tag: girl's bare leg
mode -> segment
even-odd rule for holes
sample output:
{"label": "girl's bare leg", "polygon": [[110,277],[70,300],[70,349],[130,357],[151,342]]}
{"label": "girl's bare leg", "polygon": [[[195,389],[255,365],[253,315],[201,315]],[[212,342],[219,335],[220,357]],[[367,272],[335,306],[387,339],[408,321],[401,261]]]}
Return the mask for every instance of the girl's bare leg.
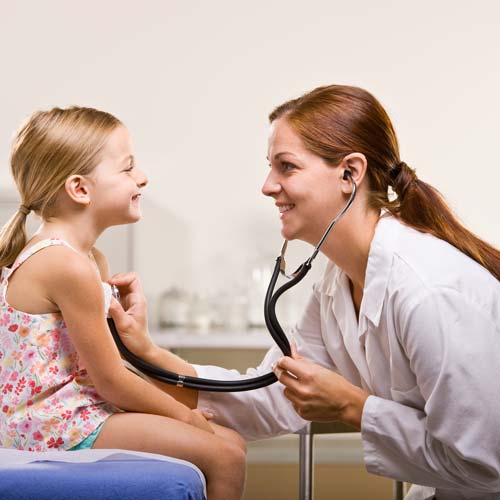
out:
{"label": "girl's bare leg", "polygon": [[241,438],[233,431],[216,426],[216,434],[212,434],[198,428],[170,418],[156,415],[136,413],[118,413],[108,417],[92,448],[117,448],[155,453],[182,459],[192,462],[202,470],[207,480],[207,492],[208,500],[238,500],[242,498],[245,478],[245,453],[240,442]]}
{"label": "girl's bare leg", "polygon": [[235,431],[226,427],[210,422],[210,424],[214,431],[216,435],[220,436],[222,438],[235,444],[246,454],[247,449],[245,440]]}

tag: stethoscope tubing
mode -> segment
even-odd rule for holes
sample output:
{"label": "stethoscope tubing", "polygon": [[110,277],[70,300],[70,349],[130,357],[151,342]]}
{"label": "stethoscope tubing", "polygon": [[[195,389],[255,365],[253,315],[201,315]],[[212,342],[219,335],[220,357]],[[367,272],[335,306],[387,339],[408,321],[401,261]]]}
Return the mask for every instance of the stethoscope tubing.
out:
{"label": "stethoscope tubing", "polygon": [[273,292],[281,267],[281,256],[277,258],[275,268],[266,294],[264,312],[265,322],[268,330],[278,346],[285,356],[291,356],[291,349],[290,344],[286,335],[278,321],[276,314],[276,305],[277,301],[283,293],[300,282],[304,278],[311,268],[311,264],[308,262],[303,263],[295,273],[293,278],[280,287],[274,294]]}
{"label": "stethoscope tubing", "polygon": [[[248,379],[232,380],[226,381],[196,377],[185,375],[180,375],[158,367],[144,360],[133,353],[127,348],[121,339],[113,319],[108,317],[108,324],[115,342],[122,356],[131,364],[147,376],[168,384],[197,390],[215,392],[237,392],[253,390],[271,385],[277,381],[275,374],[271,372],[261,376]],[[266,294],[264,311],[266,325],[273,338],[285,356],[291,356],[291,347],[285,333],[279,324],[275,311],[277,301],[284,292],[295,285],[303,279],[311,267],[310,263],[303,263],[293,279],[286,283],[273,293],[276,282],[279,275],[281,257],[277,257],[275,268]]]}
{"label": "stethoscope tubing", "polygon": [[215,392],[236,392],[253,390],[270,385],[278,380],[272,371],[267,374],[249,379],[233,380],[226,381],[189,376],[177,374],[156,366],[142,359],[134,354],[125,346],[120,337],[113,319],[108,317],[108,324],[115,342],[121,354],[128,362],[147,376],[162,382],[169,384],[196,390]]}
{"label": "stethoscope tubing", "polygon": [[[156,366],[142,359],[130,351],[122,341],[112,318],[107,319],[111,333],[121,355],[133,366],[149,377],[168,384],[195,390],[215,392],[237,392],[254,390],[268,386],[276,382],[278,377],[272,372],[253,378],[234,380],[216,380],[177,374]],[[276,316],[276,307],[277,301],[283,293],[300,282],[307,274],[312,266],[312,262],[318,253],[320,247],[333,227],[349,208],[354,200],[356,193],[356,185],[351,176],[353,191],[347,203],[340,213],[331,222],[310,258],[299,267],[288,281],[275,292],[274,291],[280,272],[284,253],[276,259],[276,263],[266,294],[264,308],[264,315],[266,326],[277,345],[285,356],[291,356],[291,349],[289,341]]]}

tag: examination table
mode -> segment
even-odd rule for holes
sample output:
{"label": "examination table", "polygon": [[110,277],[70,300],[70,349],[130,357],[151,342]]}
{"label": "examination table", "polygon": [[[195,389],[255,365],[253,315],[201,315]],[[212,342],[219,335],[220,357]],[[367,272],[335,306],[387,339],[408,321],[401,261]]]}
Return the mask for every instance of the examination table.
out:
{"label": "examination table", "polygon": [[205,478],[200,470],[189,462],[159,455],[122,450],[53,451],[41,453],[0,448],[0,500],[68,500],[137,500],[205,500],[206,496]]}

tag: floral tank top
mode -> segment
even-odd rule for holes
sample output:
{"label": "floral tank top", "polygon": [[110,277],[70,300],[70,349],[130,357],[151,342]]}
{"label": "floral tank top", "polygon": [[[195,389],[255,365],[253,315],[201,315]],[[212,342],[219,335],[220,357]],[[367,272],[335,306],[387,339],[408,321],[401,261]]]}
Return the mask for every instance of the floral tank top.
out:
{"label": "floral tank top", "polygon": [[[58,239],[42,240],[21,253],[11,268],[3,268],[0,278],[0,447],[34,451],[44,451],[50,449],[67,450],[79,444],[111,415],[119,410],[106,402],[98,395],[72,343],[64,320],[60,313],[30,314],[14,309],[5,301],[9,277],[33,254],[51,245],[62,245],[72,248],[67,242]],[[103,282],[106,315],[110,303],[111,291],[109,284]]]}

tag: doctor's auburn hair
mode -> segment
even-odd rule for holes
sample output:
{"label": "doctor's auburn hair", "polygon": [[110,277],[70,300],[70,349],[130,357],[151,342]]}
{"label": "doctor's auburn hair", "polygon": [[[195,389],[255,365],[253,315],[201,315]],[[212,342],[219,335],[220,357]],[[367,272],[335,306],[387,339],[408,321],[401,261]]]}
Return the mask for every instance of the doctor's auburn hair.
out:
{"label": "doctor's auburn hair", "polygon": [[3,227],[0,231],[0,268],[11,265],[26,244],[26,216],[32,210],[42,218],[46,220],[55,215],[58,196],[63,188],[68,177],[72,175],[89,175],[99,162],[100,153],[110,134],[121,122],[110,114],[93,108],[77,107],[64,108],[56,108],[46,111],[37,111],[24,123],[15,135],[12,146],[10,160],[11,171],[20,195],[21,205],[19,209]]}
{"label": "doctor's auburn hair", "polygon": [[[287,121],[302,140],[306,148],[333,166],[338,165],[346,155],[355,152],[364,154],[367,160],[368,202],[369,208],[380,211],[384,209],[403,222],[419,231],[431,234],[449,243],[480,264],[500,281],[500,251],[479,238],[463,226],[452,212],[437,189],[419,179],[411,168],[400,159],[398,140],[388,115],[376,98],[362,88],[339,85],[332,85],[317,88],[296,99],[292,99],[277,107],[269,116],[270,123],[282,117]],[[390,187],[398,197],[391,200],[389,194]]]}

